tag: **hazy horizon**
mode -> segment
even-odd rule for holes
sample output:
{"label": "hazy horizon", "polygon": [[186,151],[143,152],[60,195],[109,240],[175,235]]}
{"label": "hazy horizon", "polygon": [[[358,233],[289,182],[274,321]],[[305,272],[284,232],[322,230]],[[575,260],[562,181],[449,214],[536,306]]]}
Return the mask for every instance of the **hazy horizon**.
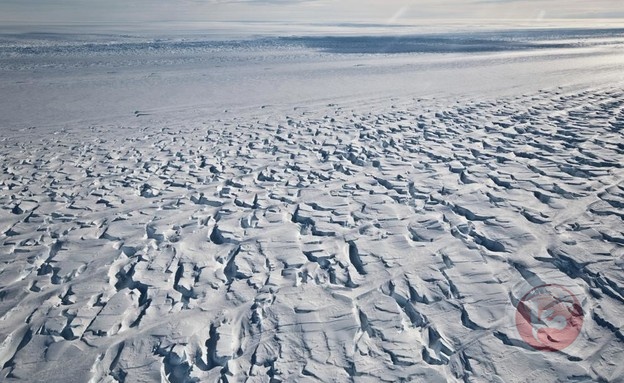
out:
{"label": "hazy horizon", "polygon": [[56,24],[150,25],[168,23],[207,23],[224,22],[310,24],[367,23],[384,25],[456,22],[468,25],[485,23],[514,24],[520,22],[538,26],[556,22],[561,25],[572,24],[598,27],[605,25],[624,25],[624,3],[616,0],[600,0],[589,2],[578,0],[567,1],[557,0],[438,0],[413,1],[405,0],[207,0],[148,1],[138,0],[126,2],[120,0],[85,2],[74,0],[52,0],[43,2],[32,0],[2,0],[0,4],[0,21],[5,24],[35,27]]}

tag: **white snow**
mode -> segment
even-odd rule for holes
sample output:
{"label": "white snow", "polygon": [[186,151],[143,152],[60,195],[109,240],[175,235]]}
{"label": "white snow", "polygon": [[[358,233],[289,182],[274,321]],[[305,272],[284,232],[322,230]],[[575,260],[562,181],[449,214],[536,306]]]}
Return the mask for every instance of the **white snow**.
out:
{"label": "white snow", "polygon": [[[161,38],[122,35],[2,34],[0,42],[0,380],[61,382],[348,381],[498,382],[621,381],[624,377],[624,224],[624,30],[549,30],[405,35],[274,36],[210,39],[198,35]],[[560,352],[543,352],[525,345],[514,324],[515,308],[522,296],[539,284],[558,284],[572,291],[583,305],[584,323],[578,340]]]}

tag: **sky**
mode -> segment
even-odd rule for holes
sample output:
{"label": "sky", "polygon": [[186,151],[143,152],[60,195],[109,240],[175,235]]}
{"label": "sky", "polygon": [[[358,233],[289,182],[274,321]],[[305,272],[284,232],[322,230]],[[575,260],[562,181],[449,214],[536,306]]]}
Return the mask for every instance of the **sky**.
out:
{"label": "sky", "polygon": [[410,22],[421,20],[449,20],[453,19],[470,20],[484,19],[499,20],[601,19],[612,18],[624,18],[624,0],[0,0],[0,21],[35,25],[49,23],[130,22],[160,22],[167,21],[182,22],[186,21],[201,22],[226,21],[312,23],[338,22],[351,23],[379,23],[386,24]]}

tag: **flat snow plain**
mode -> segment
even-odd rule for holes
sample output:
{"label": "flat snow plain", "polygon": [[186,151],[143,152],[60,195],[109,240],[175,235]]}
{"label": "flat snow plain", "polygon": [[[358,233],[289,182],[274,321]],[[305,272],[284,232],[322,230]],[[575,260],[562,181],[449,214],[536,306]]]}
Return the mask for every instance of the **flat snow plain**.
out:
{"label": "flat snow plain", "polygon": [[[129,35],[5,34],[0,38],[0,380],[10,382],[243,382],[329,381],[504,382],[624,382],[624,30],[556,30],[494,32],[266,37],[209,39],[198,36],[150,39]],[[517,303],[534,285],[564,285],[580,300],[584,322],[575,343],[557,352],[535,350],[523,341],[514,322]]]}

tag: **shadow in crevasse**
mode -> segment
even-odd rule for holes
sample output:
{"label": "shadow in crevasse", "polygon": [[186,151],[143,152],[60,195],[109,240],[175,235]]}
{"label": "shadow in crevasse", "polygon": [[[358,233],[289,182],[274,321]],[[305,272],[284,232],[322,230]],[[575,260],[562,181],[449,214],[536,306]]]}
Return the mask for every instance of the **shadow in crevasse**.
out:
{"label": "shadow in crevasse", "polygon": [[289,42],[302,44],[307,47],[333,53],[361,53],[376,54],[417,53],[468,53],[514,51],[538,49],[549,49],[566,48],[579,46],[596,45],[602,43],[597,39],[606,38],[624,38],[624,29],[605,29],[601,30],[591,29],[560,29],[558,30],[527,30],[492,32],[482,32],[463,34],[452,33],[420,35],[386,36],[325,36],[303,37],[287,37],[282,39]]}

